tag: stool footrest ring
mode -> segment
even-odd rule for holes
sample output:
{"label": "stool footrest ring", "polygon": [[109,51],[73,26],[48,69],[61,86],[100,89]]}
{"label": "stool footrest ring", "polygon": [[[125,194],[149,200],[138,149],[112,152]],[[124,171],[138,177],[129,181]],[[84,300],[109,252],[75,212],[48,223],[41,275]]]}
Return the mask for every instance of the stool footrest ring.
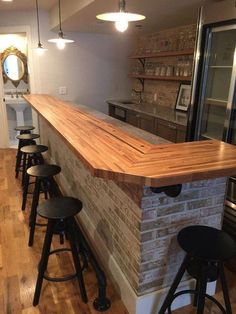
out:
{"label": "stool footrest ring", "polygon": [[69,275],[64,277],[52,277],[45,275],[42,277],[48,281],[55,282],[62,282],[67,281],[73,279],[78,275],[76,274],[71,274],[73,275]]}
{"label": "stool footrest ring", "polygon": [[61,252],[71,252],[71,249],[69,248],[61,248],[57,249],[50,251],[49,255]]}
{"label": "stool footrest ring", "polygon": [[[77,276],[76,272],[75,274],[68,275],[64,277],[51,277],[44,274],[44,279],[45,279],[52,282],[62,282],[67,281],[73,279]],[[61,249],[57,249],[50,251],[49,255],[61,252],[67,252],[67,251],[71,252],[71,249],[67,248],[59,248]]]}
{"label": "stool footrest ring", "polygon": [[[187,289],[189,290],[183,290],[178,292],[174,294],[172,298],[171,303],[172,304],[175,298],[179,297],[181,295],[190,293],[189,294],[199,295],[197,294],[199,293],[195,290]],[[213,297],[207,294],[205,294],[206,299],[207,298],[218,306],[218,308],[223,312],[221,313],[227,314],[227,313],[223,306]],[[171,313],[171,304],[168,309],[169,313]]]}
{"label": "stool footrest ring", "polygon": [[37,223],[36,221],[35,225],[38,226],[43,227],[48,225],[45,223],[46,224],[42,223]]}

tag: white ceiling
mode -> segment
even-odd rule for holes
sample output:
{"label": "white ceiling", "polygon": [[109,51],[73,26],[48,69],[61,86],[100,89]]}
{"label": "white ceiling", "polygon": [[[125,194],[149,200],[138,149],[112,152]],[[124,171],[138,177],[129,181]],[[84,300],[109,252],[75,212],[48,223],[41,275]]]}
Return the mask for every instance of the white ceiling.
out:
{"label": "white ceiling", "polygon": [[[0,10],[27,10],[34,9],[36,5],[36,4],[35,0],[14,0],[11,2],[4,2],[0,0]],[[38,0],[39,7],[43,9],[49,10],[50,9],[59,1],[57,0]]]}
{"label": "white ceiling", "polygon": [[[215,2],[221,0],[126,0],[127,6],[127,11],[131,12],[144,14],[147,18],[143,21],[130,23],[128,33],[147,32],[157,31],[163,29],[197,22],[198,8],[205,3]],[[115,32],[113,23],[107,22],[101,22],[96,19],[97,14],[109,11],[118,11],[118,0],[61,0],[62,9],[63,31],[82,32],[89,32],[110,33]],[[0,10],[26,10],[35,8],[35,0],[16,0],[7,3],[0,0]],[[54,29],[58,27],[58,8],[57,6],[58,0],[38,0],[40,8],[45,9],[50,11],[51,28]],[[141,29],[136,27],[136,25],[140,25]]]}

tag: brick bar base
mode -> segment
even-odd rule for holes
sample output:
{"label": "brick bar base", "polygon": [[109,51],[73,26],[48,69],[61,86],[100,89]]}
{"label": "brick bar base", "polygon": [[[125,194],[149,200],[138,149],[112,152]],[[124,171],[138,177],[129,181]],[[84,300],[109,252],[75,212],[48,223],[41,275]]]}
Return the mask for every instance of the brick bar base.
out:
{"label": "brick bar base", "polygon": [[[193,224],[202,224],[221,228],[224,201],[226,185],[226,178],[221,178],[188,183],[183,185],[183,190],[180,196],[176,198],[170,198],[163,194],[153,194],[149,187],[138,186],[103,180],[92,176],[90,172],[69,148],[59,135],[40,117],[40,126],[41,142],[49,147],[48,160],[61,166],[62,171],[58,178],[58,182],[64,193],[81,199],[84,205],[83,211],[80,215],[80,222],[104,264],[103,266],[115,281],[124,302],[130,313],[145,313],[140,311],[143,305],[148,310],[145,304],[147,299],[151,311],[144,314],[154,313],[158,308],[160,296],[165,293],[173,279],[183,257],[183,253],[176,243],[176,236],[179,230],[186,226]],[[180,306],[187,302],[182,300]],[[188,277],[185,284],[189,283]]]}

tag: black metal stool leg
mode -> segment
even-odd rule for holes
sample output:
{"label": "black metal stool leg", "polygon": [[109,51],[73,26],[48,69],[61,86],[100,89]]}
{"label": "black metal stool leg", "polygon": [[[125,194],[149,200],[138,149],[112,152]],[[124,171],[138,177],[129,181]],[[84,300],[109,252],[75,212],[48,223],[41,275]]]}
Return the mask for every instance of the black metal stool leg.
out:
{"label": "black metal stool leg", "polygon": [[36,223],[37,211],[37,207],[38,205],[40,192],[41,180],[40,178],[36,178],[35,187],[34,191],[32,204],[31,208],[30,219],[30,232],[28,246],[32,246],[33,245],[35,228]]}
{"label": "black metal stool leg", "polygon": [[[193,306],[196,307],[197,307],[198,298],[198,294],[197,294],[195,294],[194,297]],[[199,281],[197,278],[196,282],[195,291],[198,293],[199,289]]]}
{"label": "black metal stool leg", "polygon": [[207,272],[206,267],[202,267],[201,276],[199,284],[199,290],[197,301],[197,314],[202,314],[204,313],[205,299],[206,292],[207,286]]}
{"label": "black metal stool leg", "polygon": [[84,303],[86,303],[88,302],[87,293],[86,293],[84,281],[81,267],[80,263],[79,252],[78,252],[75,240],[76,239],[76,235],[74,227],[74,223],[73,219],[69,219],[68,222],[69,229],[68,232],[70,244],[72,252],[73,258],[74,263],[79,284],[81,296]]}
{"label": "black metal stool leg", "polygon": [[221,263],[220,268],[220,277],[224,299],[226,309],[226,313],[228,314],[232,314],[232,310],[229,296],[228,289],[225,277],[224,267],[223,263]]}
{"label": "black metal stool leg", "polygon": [[27,158],[27,156],[24,152],[22,155],[23,159],[22,157],[23,161],[22,168],[22,186],[24,186],[24,182],[26,170]]}
{"label": "black metal stool leg", "polygon": [[28,190],[29,186],[29,176],[26,172],[24,183],[23,193],[22,208],[21,206],[22,211],[25,210],[27,199]]}
{"label": "black metal stool leg", "polygon": [[175,278],[163,303],[161,308],[160,309],[158,314],[164,314],[169,306],[171,305],[173,296],[183,276],[186,269],[187,264],[190,256],[186,255],[181,265]]}
{"label": "black metal stool leg", "polygon": [[21,163],[22,154],[20,150],[21,146],[21,144],[19,143],[17,155],[16,161],[15,174],[15,178],[18,178],[20,169]]}
{"label": "black metal stool leg", "polygon": [[45,238],[43,247],[41,259],[39,265],[38,275],[36,285],[35,292],[34,296],[33,303],[34,306],[38,305],[44,276],[44,273],[47,267],[49,257],[50,253],[51,242],[52,242],[53,231],[55,223],[53,220],[49,219],[48,222]]}

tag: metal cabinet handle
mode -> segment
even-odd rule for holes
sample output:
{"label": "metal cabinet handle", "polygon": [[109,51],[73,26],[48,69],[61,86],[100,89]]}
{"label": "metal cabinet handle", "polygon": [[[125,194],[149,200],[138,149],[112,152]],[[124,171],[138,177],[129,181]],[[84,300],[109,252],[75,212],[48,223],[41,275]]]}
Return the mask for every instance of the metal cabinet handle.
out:
{"label": "metal cabinet handle", "polygon": [[168,123],[168,127],[172,129],[176,130],[177,127],[173,125],[169,124]]}

